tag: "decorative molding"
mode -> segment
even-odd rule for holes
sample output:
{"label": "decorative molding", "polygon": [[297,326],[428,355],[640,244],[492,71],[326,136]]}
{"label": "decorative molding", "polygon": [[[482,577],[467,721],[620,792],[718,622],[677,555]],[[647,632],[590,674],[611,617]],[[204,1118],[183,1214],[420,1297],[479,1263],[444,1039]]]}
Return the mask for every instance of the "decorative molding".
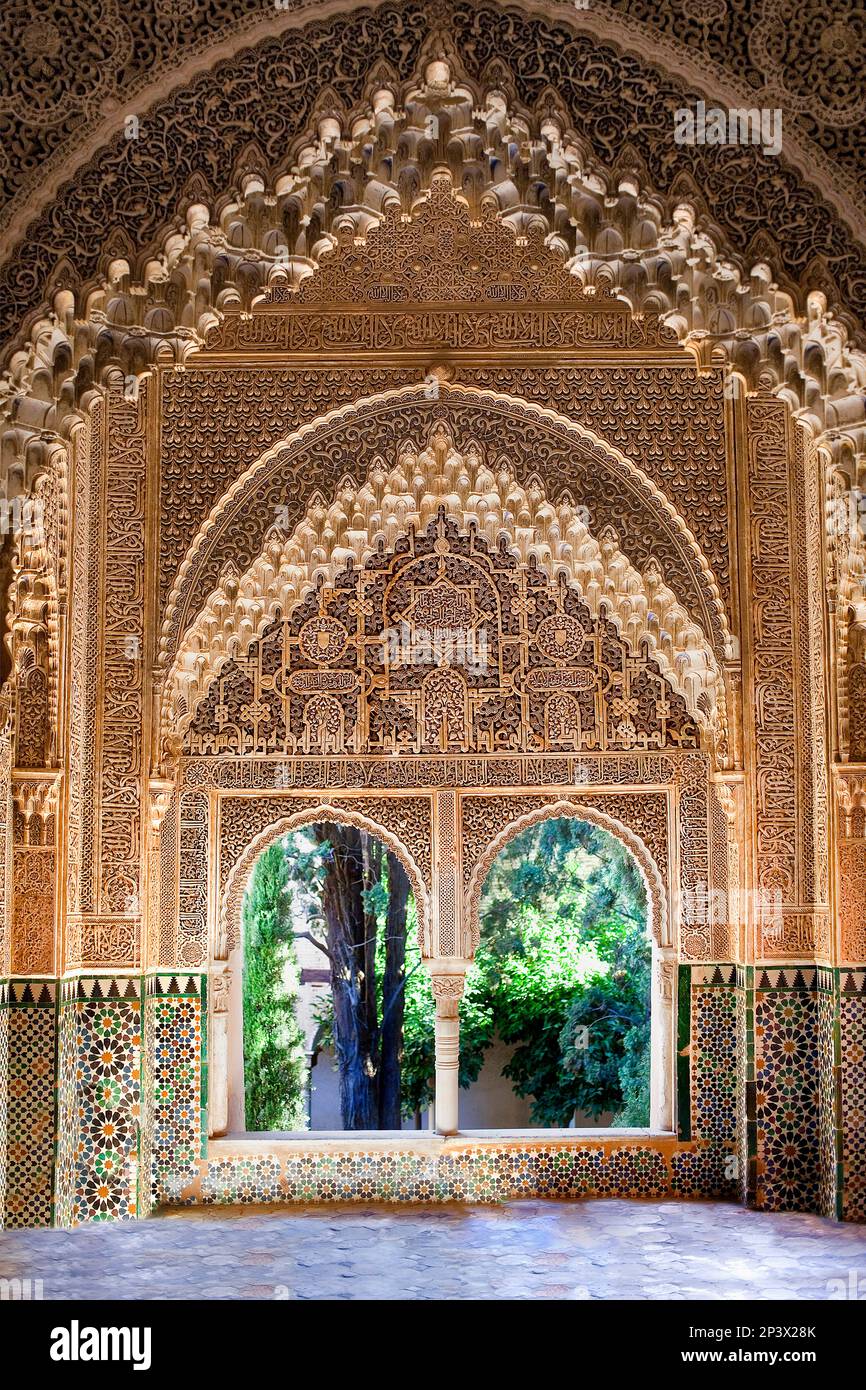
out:
{"label": "decorative molding", "polygon": [[483,536],[491,550],[506,536],[522,564],[538,564],[551,578],[564,572],[597,617],[602,605],[633,653],[645,643],[674,689],[685,698],[693,715],[702,725],[711,722],[722,691],[717,662],[708,639],[664,582],[658,564],[650,564],[642,576],[620,551],[615,534],[607,529],[597,541],[591,534],[579,508],[566,493],[552,506],[539,479],[532,478],[522,487],[505,458],[497,459],[494,472],[473,440],[459,449],[444,419],[431,424],[423,450],[406,445],[396,462],[374,457],[362,487],[345,478],[330,506],[318,492],[309,497],[306,514],[287,538],[275,527],[268,533],[265,551],[243,576],[230,567],[204,610],[184,636],[167,680],[163,700],[163,728],[175,737],[189,725],[226,660],[243,661],[252,642],[261,638],[279,612],[290,617],[315,584],[331,591],[349,563],[362,570],[382,544],[393,546],[407,530],[425,534],[443,509],[450,515],[459,504],[458,522],[461,532]]}
{"label": "decorative molding", "polygon": [[140,1000],[142,996],[142,981],[137,975],[120,975],[78,976],[60,980],[61,1003],[66,1004],[78,1001],[131,1001]]}
{"label": "decorative molding", "polygon": [[[240,923],[243,898],[251,872],[258,857],[269,845],[302,826],[331,821],[357,827],[383,842],[400,860],[407,873],[415,897],[419,946],[424,956],[431,953],[429,898],[430,887],[407,845],[381,819],[388,817],[400,823],[403,819],[399,802],[390,806],[386,802],[373,814],[364,814],[352,808],[352,802],[321,802],[283,815],[269,824],[250,840],[245,836],[232,857],[220,895],[218,936],[214,952],[215,960],[226,960],[240,941]],[[277,814],[276,803],[272,802],[273,814]],[[224,845],[222,859],[226,862]]]}
{"label": "decorative molding", "polygon": [[[826,126],[805,181],[789,164],[798,139],[788,135],[784,181],[758,149],[712,150],[712,162],[700,147],[679,147],[676,165],[660,157],[659,132],[706,81],[708,54],[686,82],[671,70],[670,52],[682,27],[667,24],[664,45],[649,40],[654,60],[647,61],[646,25],[627,17],[601,3],[598,17],[563,8],[558,21],[490,6],[458,4],[431,16],[428,7],[406,4],[336,17],[299,32],[277,32],[280,22],[295,25],[295,17],[272,16],[264,38],[199,74],[186,91],[164,92],[145,115],[142,140],[125,140],[119,112],[111,136],[66,186],[65,223],[47,207],[5,271],[17,317],[30,295],[51,290],[50,281],[76,285],[91,278],[96,268],[95,228],[125,228],[121,208],[111,199],[114,184],[133,184],[140,207],[136,239],[144,259],[157,257],[166,213],[184,197],[193,204],[216,202],[219,190],[206,179],[210,147],[231,170],[234,188],[252,197],[276,186],[274,224],[294,197],[308,225],[319,226],[324,184],[344,183],[367,145],[378,154],[381,141],[395,164],[390,180],[382,172],[385,159],[365,172],[371,203],[359,209],[360,230],[405,187],[417,188],[454,129],[472,154],[481,135],[484,157],[474,159],[475,184],[487,192],[494,160],[511,175],[496,202],[509,211],[530,168],[548,194],[533,200],[533,214],[549,200],[561,204],[555,228],[563,239],[586,194],[612,194],[627,176],[641,184],[649,167],[664,187],[642,191],[646,205],[672,203],[684,185],[700,208],[721,260],[734,261],[742,225],[728,196],[731,185],[749,183],[769,227],[762,249],[792,283],[820,256],[854,279],[851,237],[836,213],[808,187],[817,183],[831,196],[846,177],[839,161],[827,179],[827,149],[836,127]],[[639,45],[643,53],[621,51],[610,40],[610,23]],[[73,90],[104,117],[94,93],[77,72]],[[625,111],[612,131],[607,103],[626,92]],[[50,226],[59,244],[53,262],[38,253],[53,238],[38,228]],[[431,139],[424,117],[442,112],[443,130]],[[112,237],[114,255],[128,251],[128,238],[118,231]],[[311,260],[318,248],[302,240],[297,256]],[[119,19],[110,32],[129,40],[128,21]],[[296,98],[288,111],[282,96],[287,79]],[[833,111],[836,92],[830,88],[819,110]],[[330,202],[337,211],[358,199],[345,195]],[[224,46],[229,32],[221,14],[216,27]],[[49,70],[64,59],[60,36]],[[821,219],[823,239],[805,235]],[[839,145],[840,160],[852,158],[848,141]],[[137,44],[137,52],[153,53],[159,43]],[[861,182],[852,169],[848,186],[853,193]],[[97,66],[102,82],[112,70],[109,63]],[[602,33],[574,32],[597,23]],[[816,66],[827,55],[813,47]],[[278,65],[283,82],[267,76]],[[124,71],[123,101],[131,96]],[[571,188],[580,175],[587,191]],[[623,149],[623,120],[631,138]],[[155,164],[150,142],[163,153]],[[859,295],[847,293],[852,313]],[[50,138],[50,119],[38,139]],[[146,7],[134,24],[146,23]]]}
{"label": "decorative molding", "polygon": [[[611,527],[632,564],[642,570],[652,558],[664,568],[666,580],[713,643],[719,661],[730,656],[732,609],[730,544],[717,516],[727,497],[724,408],[721,374],[698,375],[693,364],[630,367],[620,364],[573,367],[455,364],[451,383],[432,386],[405,382],[406,368],[392,368],[393,385],[381,369],[359,369],[336,360],[327,368],[193,371],[163,376],[162,489],[160,536],[163,630],[160,640],[161,666],[169,667],[184,633],[217,587],[228,559],[241,574],[263,554],[274,523],[288,531],[302,521],[310,495],[318,491],[330,506],[336,480],[358,493],[374,459],[398,459],[410,442],[419,453],[430,431],[442,421],[452,437],[473,443],[492,472],[503,455],[521,488],[543,489],[554,504],[562,493],[583,508],[596,537]],[[595,435],[578,422],[591,417]]]}
{"label": "decorative molding", "polygon": [[754,977],[754,991],[802,990],[812,992],[817,988],[817,968],[810,966],[792,966],[780,968],[756,967]]}

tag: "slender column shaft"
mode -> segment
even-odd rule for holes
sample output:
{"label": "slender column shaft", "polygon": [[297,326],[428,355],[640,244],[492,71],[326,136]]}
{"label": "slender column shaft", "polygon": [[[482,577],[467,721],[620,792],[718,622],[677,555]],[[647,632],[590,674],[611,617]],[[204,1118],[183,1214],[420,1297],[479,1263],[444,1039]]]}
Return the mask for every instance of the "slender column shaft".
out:
{"label": "slender column shaft", "polygon": [[463,992],[465,971],[469,961],[453,959],[427,961],[435,1003],[435,1130],[442,1135],[458,1133],[459,1059],[459,1002]]}
{"label": "slender column shaft", "polygon": [[[455,1134],[458,1130],[459,1021],[457,1001],[437,1000],[437,1014],[435,1022],[436,1081],[435,1086],[435,1122],[437,1132],[441,1134]],[[441,1005],[451,1005],[448,1014],[441,1009]]]}

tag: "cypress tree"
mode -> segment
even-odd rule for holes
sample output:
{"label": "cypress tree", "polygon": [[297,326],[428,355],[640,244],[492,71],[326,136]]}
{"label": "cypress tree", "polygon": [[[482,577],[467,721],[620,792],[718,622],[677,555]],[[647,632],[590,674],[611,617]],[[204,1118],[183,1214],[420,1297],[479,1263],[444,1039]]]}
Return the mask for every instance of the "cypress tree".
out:
{"label": "cypress tree", "polygon": [[246,1129],[250,1131],[288,1131],[306,1128],[306,1104],[307,1074],[302,1035],[295,1016],[299,979],[292,929],[290,877],[284,846],[281,841],[263,851],[256,863],[243,906],[243,1026]]}

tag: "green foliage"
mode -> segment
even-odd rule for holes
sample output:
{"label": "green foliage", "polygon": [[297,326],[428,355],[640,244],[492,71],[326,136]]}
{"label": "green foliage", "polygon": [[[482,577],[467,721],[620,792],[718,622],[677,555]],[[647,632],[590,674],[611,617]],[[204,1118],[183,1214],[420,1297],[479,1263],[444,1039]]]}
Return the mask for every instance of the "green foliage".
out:
{"label": "green foliage", "polygon": [[[482,938],[461,1005],[461,1086],[468,1086],[480,1074],[485,1052],[497,1035],[515,1048],[505,1072],[518,1096],[532,1097],[532,1121],[542,1126],[567,1127],[576,1109],[596,1115],[614,1110],[616,1125],[644,1127],[649,1123],[649,945],[647,940],[645,888],[635,862],[613,837],[586,822],[563,819],[545,822],[514,838],[492,866],[482,900]],[[420,1040],[404,1064],[404,1089],[425,1104],[432,1093],[432,1004],[428,993],[422,1004],[413,997],[406,1024]]]}
{"label": "green foliage", "polygon": [[[428,977],[423,968],[416,968],[419,954],[416,940],[412,953],[407,949],[407,960],[402,1064],[401,1071],[401,1103],[404,1116],[408,1118],[416,1112],[426,1109],[433,1101],[435,1073],[434,1025],[435,1017],[434,1003]],[[409,946],[409,933],[407,929],[407,947]]]}
{"label": "green foliage", "polygon": [[[401,1093],[403,1114],[406,1118],[433,1105],[435,1084],[435,1046],[434,1041],[435,1007],[428,975],[420,964],[420,952],[415,941],[411,959],[407,949],[407,973]],[[495,1029],[492,1006],[484,981],[469,976],[460,1006],[459,1084],[465,1088],[478,1079],[483,1063],[485,1050],[493,1041]]]}
{"label": "green foliage", "polygon": [[623,1058],[619,1071],[619,1080],[623,1101],[622,1108],[613,1120],[614,1127],[647,1128],[650,1123],[650,1022],[648,1017],[626,1033],[623,1039]]}
{"label": "green foliage", "polygon": [[255,866],[243,908],[244,963],[243,974],[243,1022],[246,1129],[253,1131],[272,1130],[298,1130],[306,1127],[305,1100],[307,1077],[302,1038],[295,1016],[299,976],[292,936],[290,871],[282,841],[263,851]]}
{"label": "green foliage", "polygon": [[[542,1126],[567,1127],[576,1109],[595,1115],[614,1111],[613,1125],[645,1128],[649,1122],[649,1026],[650,947],[647,939],[645,887],[635,861],[614,838],[593,825],[569,818],[544,822],[512,840],[491,868],[482,899],[482,938],[461,1003],[460,1085],[467,1088],[479,1077],[486,1052],[497,1036],[515,1049],[505,1072],[518,1096],[532,1097],[532,1121]],[[276,950],[293,947],[286,941],[291,897],[305,910],[310,931],[321,937],[320,902],[328,847],[296,835],[260,858],[245,909],[245,927],[257,940],[244,981],[248,1128],[298,1127],[270,1117],[303,1097],[299,1081],[286,1096],[286,1063],[264,1044],[270,1006],[282,1042],[293,1003],[286,994],[274,999],[272,981],[285,980],[285,960],[278,968]],[[435,1079],[434,1002],[417,943],[415,904],[410,898],[406,925],[405,1002],[400,1104],[406,1118],[432,1105]],[[365,895],[365,906],[377,925],[376,967],[380,1017],[388,898],[387,867]],[[321,996],[318,1019],[324,1044],[330,1035],[330,994]]]}
{"label": "green foliage", "polygon": [[576,1107],[596,1116],[604,1111],[616,1111],[612,1123],[614,1127],[647,1127],[649,1123],[650,947],[643,929],[628,921],[619,937],[614,934],[605,945],[610,969],[606,975],[591,981],[586,989],[575,995],[567,1013],[560,1040],[563,1068],[573,1080]]}

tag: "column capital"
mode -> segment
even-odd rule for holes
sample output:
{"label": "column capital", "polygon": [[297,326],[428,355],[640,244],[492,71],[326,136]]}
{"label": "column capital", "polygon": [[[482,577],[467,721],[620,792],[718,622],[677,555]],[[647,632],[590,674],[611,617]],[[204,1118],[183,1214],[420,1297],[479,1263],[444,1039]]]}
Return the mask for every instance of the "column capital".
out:
{"label": "column capital", "polygon": [[464,991],[465,981],[465,974],[471,962],[459,959],[432,959],[424,962],[431,978],[431,986],[436,1006],[437,1015],[441,1017],[456,1016],[459,1003]]}

